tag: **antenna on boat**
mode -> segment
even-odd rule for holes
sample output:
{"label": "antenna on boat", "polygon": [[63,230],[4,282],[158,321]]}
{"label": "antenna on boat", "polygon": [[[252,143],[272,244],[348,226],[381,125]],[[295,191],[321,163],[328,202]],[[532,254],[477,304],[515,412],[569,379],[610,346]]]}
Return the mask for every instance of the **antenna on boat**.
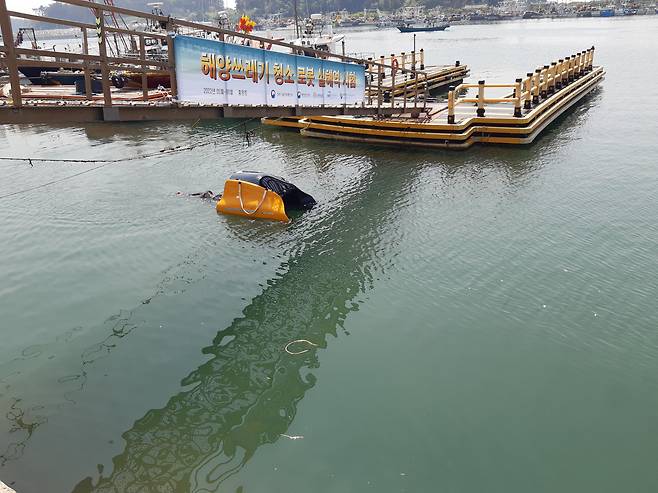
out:
{"label": "antenna on boat", "polygon": [[299,0],[293,0],[294,13],[295,25],[295,32],[296,38],[300,38],[299,21],[298,16],[297,1]]}

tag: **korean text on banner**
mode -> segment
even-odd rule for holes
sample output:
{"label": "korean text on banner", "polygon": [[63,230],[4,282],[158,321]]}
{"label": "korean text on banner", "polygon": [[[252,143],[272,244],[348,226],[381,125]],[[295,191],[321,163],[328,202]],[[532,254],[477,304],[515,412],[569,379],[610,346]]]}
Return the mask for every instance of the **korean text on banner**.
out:
{"label": "korean text on banner", "polygon": [[204,104],[294,106],[335,106],[360,104],[364,101],[365,87],[365,71],[362,65],[330,61],[306,56],[289,54],[223,42],[179,35],[174,38],[175,65],[179,99],[183,101],[196,102]]}

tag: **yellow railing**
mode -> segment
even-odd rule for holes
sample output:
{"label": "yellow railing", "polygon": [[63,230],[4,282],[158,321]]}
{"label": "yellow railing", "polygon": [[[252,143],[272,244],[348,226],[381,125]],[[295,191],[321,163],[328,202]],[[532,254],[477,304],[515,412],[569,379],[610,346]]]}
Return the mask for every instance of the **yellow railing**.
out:
{"label": "yellow railing", "polygon": [[[456,87],[451,87],[448,94],[448,123],[455,123],[455,110],[458,105],[466,103],[477,104],[476,115],[481,118],[486,114],[485,104],[514,103],[514,117],[522,117],[522,108],[530,109],[554,93],[592,70],[595,47],[586,50],[559,60],[527,74],[525,79],[519,78],[512,84],[486,84],[484,80],[480,80],[477,84],[462,84]],[[497,98],[486,98],[485,89],[513,88],[513,94],[507,97]],[[477,97],[458,97],[465,89],[477,89]]]}

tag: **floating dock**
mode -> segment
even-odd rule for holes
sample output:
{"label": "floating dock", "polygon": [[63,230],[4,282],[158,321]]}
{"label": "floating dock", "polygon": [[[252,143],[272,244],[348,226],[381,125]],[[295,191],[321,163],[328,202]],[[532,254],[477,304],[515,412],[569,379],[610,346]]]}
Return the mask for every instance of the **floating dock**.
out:
{"label": "floating dock", "polygon": [[[528,73],[525,79],[519,78],[512,84],[487,84],[482,80],[475,84],[462,84],[451,89],[445,102],[428,104],[418,112],[402,113],[394,117],[348,117],[314,116],[301,119],[264,119],[263,123],[276,126],[298,128],[302,136],[361,143],[452,149],[465,149],[476,143],[493,144],[529,144],[553,121],[596,88],[604,78],[605,69],[593,65],[594,51],[594,47],[551,63]],[[487,96],[487,91],[513,91],[501,97]],[[474,88],[477,92],[475,97],[466,97],[461,94]]]}

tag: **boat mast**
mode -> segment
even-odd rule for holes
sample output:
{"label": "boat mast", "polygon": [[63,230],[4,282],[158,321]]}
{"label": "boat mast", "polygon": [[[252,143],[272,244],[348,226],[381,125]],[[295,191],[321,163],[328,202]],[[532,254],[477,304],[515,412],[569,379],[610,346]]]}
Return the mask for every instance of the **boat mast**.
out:
{"label": "boat mast", "polygon": [[294,13],[295,25],[295,32],[296,38],[300,38],[300,34],[298,17],[297,2],[299,0],[293,0]]}

